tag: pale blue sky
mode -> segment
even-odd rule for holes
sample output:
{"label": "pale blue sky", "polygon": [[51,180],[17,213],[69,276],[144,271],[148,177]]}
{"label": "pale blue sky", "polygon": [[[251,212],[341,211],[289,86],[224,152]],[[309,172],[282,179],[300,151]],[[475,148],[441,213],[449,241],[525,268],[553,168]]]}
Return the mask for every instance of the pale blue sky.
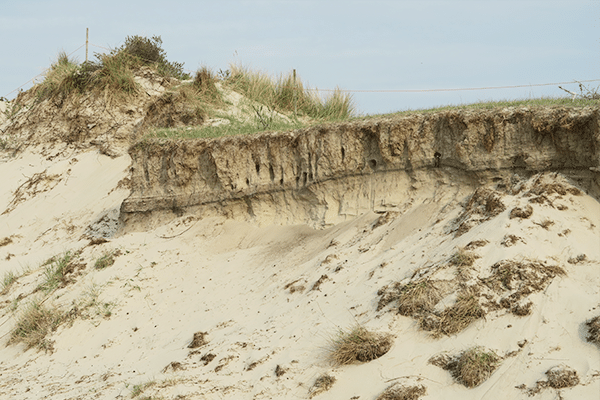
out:
{"label": "pale blue sky", "polygon": [[[69,53],[85,43],[85,28],[90,27],[90,44],[117,48],[128,35],[149,36],[160,35],[169,60],[183,62],[186,69],[193,71],[205,64],[216,72],[234,62],[275,75],[295,70],[309,87],[369,90],[465,88],[565,82],[600,78],[600,0],[538,0],[408,1],[354,1],[350,0],[252,1],[231,0],[211,1],[152,1],[0,0],[0,96],[14,98],[12,91],[48,68],[61,49]],[[378,113],[487,100],[566,95],[555,86],[499,90],[417,93],[355,93],[354,97],[359,113]],[[74,54],[82,62],[85,58],[85,50],[81,49]],[[103,49],[91,46],[90,55]],[[589,84],[596,88],[600,81]],[[574,90],[576,85],[564,85]]]}

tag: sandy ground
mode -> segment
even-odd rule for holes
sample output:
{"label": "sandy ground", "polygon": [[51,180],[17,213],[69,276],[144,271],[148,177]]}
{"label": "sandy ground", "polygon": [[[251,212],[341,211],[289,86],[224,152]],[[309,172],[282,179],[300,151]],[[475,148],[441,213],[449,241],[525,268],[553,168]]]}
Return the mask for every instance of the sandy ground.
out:
{"label": "sandy ground", "polygon": [[[117,233],[116,219],[120,204],[129,192],[126,186],[130,157],[109,158],[94,151],[77,152],[64,147],[42,154],[35,149],[0,163],[0,240],[10,238],[0,249],[0,276],[13,272],[18,278],[0,298],[0,399],[122,399],[131,397],[162,399],[307,399],[314,393],[313,383],[324,373],[337,378],[329,390],[313,396],[320,399],[375,399],[393,383],[425,386],[427,399],[595,399],[600,395],[600,348],[586,341],[586,322],[600,313],[600,203],[585,194],[548,194],[551,204],[530,203],[526,191],[503,195],[504,212],[477,223],[463,235],[456,236],[456,220],[464,210],[463,204],[448,198],[423,195],[427,199],[377,225],[380,215],[371,212],[320,231],[304,226],[271,226],[258,223],[185,215],[152,231]],[[478,257],[470,270],[474,283],[491,275],[493,265],[501,260],[534,261],[564,268],[566,275],[554,277],[527,297],[532,304],[530,315],[518,316],[500,308],[479,319],[457,334],[436,337],[419,328],[417,319],[398,314],[394,302],[376,312],[382,286],[408,281],[417,272],[452,281],[457,273],[446,265],[458,249],[476,240],[488,242],[472,250]],[[28,349],[21,343],[6,345],[18,319],[35,298],[75,316],[47,336],[50,350]],[[394,335],[392,347],[385,355],[370,362],[335,365],[328,358],[334,337],[358,324],[370,330]],[[456,381],[449,372],[428,362],[434,356],[445,353],[453,355],[477,345],[494,351],[502,358],[496,371],[480,385],[470,389]],[[36,291],[48,266],[44,261],[68,251],[76,252],[80,267],[70,283],[51,292]],[[576,370],[580,381],[576,386],[558,389],[544,386],[549,368],[562,365]],[[528,218],[510,218],[510,210],[530,204],[534,213]],[[98,258],[117,251],[114,265],[101,269],[93,267]],[[196,348],[189,347],[197,331],[206,343]],[[90,244],[90,237],[107,237],[106,243]],[[450,293],[437,307],[455,302]],[[507,234],[519,237],[507,247]]]}

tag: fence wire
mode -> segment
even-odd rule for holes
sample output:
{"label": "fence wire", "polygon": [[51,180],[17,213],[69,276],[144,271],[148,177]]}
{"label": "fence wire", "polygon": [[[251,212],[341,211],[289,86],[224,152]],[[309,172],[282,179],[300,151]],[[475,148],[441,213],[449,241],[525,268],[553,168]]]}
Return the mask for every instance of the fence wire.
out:
{"label": "fence wire", "polygon": [[[339,88],[333,89],[303,88],[308,91],[325,92],[358,93],[416,93],[439,92],[472,91],[485,90],[506,89],[523,88],[549,86],[554,86],[572,84],[596,82],[600,82],[600,79],[591,79],[587,80],[576,80],[564,82],[543,83],[514,85],[464,88],[447,88],[425,89],[343,89]],[[33,82],[46,73],[40,73],[23,84],[10,92],[4,97],[7,98],[11,94],[19,90],[26,85]],[[90,46],[96,47],[110,52],[112,50],[103,46],[89,43]],[[85,43],[67,55],[70,56],[85,46]],[[184,69],[184,71],[193,74],[195,71]]]}

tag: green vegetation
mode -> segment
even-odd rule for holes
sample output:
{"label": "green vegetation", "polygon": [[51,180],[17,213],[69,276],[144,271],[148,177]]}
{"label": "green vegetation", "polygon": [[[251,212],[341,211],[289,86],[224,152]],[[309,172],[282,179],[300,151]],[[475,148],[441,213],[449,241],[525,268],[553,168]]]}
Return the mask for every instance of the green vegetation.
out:
{"label": "green vegetation", "polygon": [[489,378],[494,371],[500,364],[501,359],[494,351],[486,351],[479,347],[474,347],[464,352],[460,355],[451,369],[453,375],[457,381],[469,388],[475,387],[479,385]]}
{"label": "green vegetation", "polygon": [[117,256],[121,255],[121,251],[117,249],[118,250],[107,251],[98,259],[96,261],[94,265],[94,268],[98,270],[104,269],[113,265]]}
{"label": "green vegetation", "polygon": [[297,116],[306,116],[311,118],[331,121],[348,119],[354,112],[354,106],[351,96],[337,89],[328,97],[322,98],[315,92],[305,89],[301,81],[294,78],[291,73],[286,76],[280,75],[275,81],[267,74],[250,70],[239,65],[230,65],[231,71],[228,75],[230,77],[225,81],[232,89],[255,101],[282,113],[296,112]]}
{"label": "green vegetation", "polygon": [[183,72],[183,64],[167,60],[165,51],[161,47],[162,41],[159,35],[150,39],[139,36],[126,37],[125,43],[120,47],[112,50],[107,54],[95,54],[96,60],[80,63],[70,57],[62,51],[46,73],[45,79],[35,91],[39,99],[52,98],[63,100],[67,96],[74,93],[79,94],[94,91],[103,92],[110,97],[136,94],[138,89],[132,72],[144,66],[148,66],[164,76],[185,79],[190,77]]}
{"label": "green vegetation", "polygon": [[0,295],[2,295],[7,294],[10,289],[11,286],[17,281],[18,277],[13,271],[9,271],[4,274],[4,275],[0,284]]}
{"label": "green vegetation", "polygon": [[385,116],[386,117],[400,116],[416,114],[423,114],[447,111],[474,110],[472,111],[498,109],[512,107],[531,107],[529,108],[548,106],[580,107],[591,106],[600,106],[600,99],[594,98],[579,97],[574,100],[568,97],[539,97],[541,98],[519,99],[509,100],[509,99],[494,101],[484,101],[468,104],[453,104],[429,108],[425,109],[405,110],[387,114],[376,114],[360,117],[360,119],[367,119]]}
{"label": "green vegetation", "polygon": [[46,267],[44,271],[44,281],[38,286],[38,290],[41,290],[48,294],[60,286],[67,283],[66,280],[66,275],[70,272],[70,263],[77,255],[68,251],[61,256],[55,256],[51,258],[44,263]]}

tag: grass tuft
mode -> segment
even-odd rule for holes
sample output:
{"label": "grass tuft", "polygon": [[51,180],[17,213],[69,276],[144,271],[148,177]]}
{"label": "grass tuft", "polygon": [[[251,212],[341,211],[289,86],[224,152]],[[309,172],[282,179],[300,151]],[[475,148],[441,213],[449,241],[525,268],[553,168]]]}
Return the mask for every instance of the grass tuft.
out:
{"label": "grass tuft", "polygon": [[277,79],[273,79],[267,74],[250,70],[240,65],[230,65],[231,73],[226,83],[234,89],[250,99],[281,112],[296,112],[298,116],[306,116],[317,119],[328,120],[342,120],[351,117],[354,112],[353,100],[351,96],[337,89],[329,97],[321,97],[317,92],[306,90],[300,79],[294,80],[293,74],[280,75]]}
{"label": "grass tuft", "polygon": [[330,389],[336,381],[335,377],[325,373],[319,376],[309,390],[309,398],[313,398],[313,397]]}
{"label": "grass tuft", "polygon": [[388,387],[383,393],[378,396],[376,400],[418,400],[422,396],[426,394],[426,388],[423,386],[404,386],[398,383],[395,383]]}
{"label": "grass tuft", "polygon": [[7,294],[10,289],[11,286],[16,282],[19,277],[13,271],[9,271],[4,274],[2,281],[0,285],[0,295],[4,295]]}
{"label": "grass tuft", "polygon": [[67,250],[61,257],[55,256],[45,262],[46,267],[44,271],[44,279],[37,289],[48,293],[66,284],[67,282],[66,275],[70,272],[70,264],[76,255]]}
{"label": "grass tuft", "polygon": [[48,351],[52,351],[52,342],[45,338],[58,327],[65,319],[65,315],[55,307],[45,307],[40,300],[35,300],[28,305],[21,313],[18,318],[15,328],[10,332],[9,344],[23,342],[27,349],[34,347]]}
{"label": "grass tuft", "polygon": [[439,336],[443,334],[450,335],[460,332],[470,325],[473,322],[485,316],[485,312],[480,305],[478,298],[478,290],[474,287],[469,287],[459,292],[457,299],[454,305],[444,310],[440,315],[439,326],[434,331],[434,336]]}
{"label": "grass tuft", "polygon": [[336,365],[343,365],[352,363],[356,361],[367,362],[378,358],[388,352],[392,345],[392,336],[388,334],[374,333],[361,326],[358,325],[349,330],[340,330],[336,338],[332,340],[329,357],[332,362]]}
{"label": "grass tuft", "polygon": [[500,363],[501,359],[494,351],[486,351],[479,347],[474,347],[462,353],[457,360],[456,364],[452,370],[452,374],[457,381],[469,388],[475,387],[479,385],[489,378]]}

